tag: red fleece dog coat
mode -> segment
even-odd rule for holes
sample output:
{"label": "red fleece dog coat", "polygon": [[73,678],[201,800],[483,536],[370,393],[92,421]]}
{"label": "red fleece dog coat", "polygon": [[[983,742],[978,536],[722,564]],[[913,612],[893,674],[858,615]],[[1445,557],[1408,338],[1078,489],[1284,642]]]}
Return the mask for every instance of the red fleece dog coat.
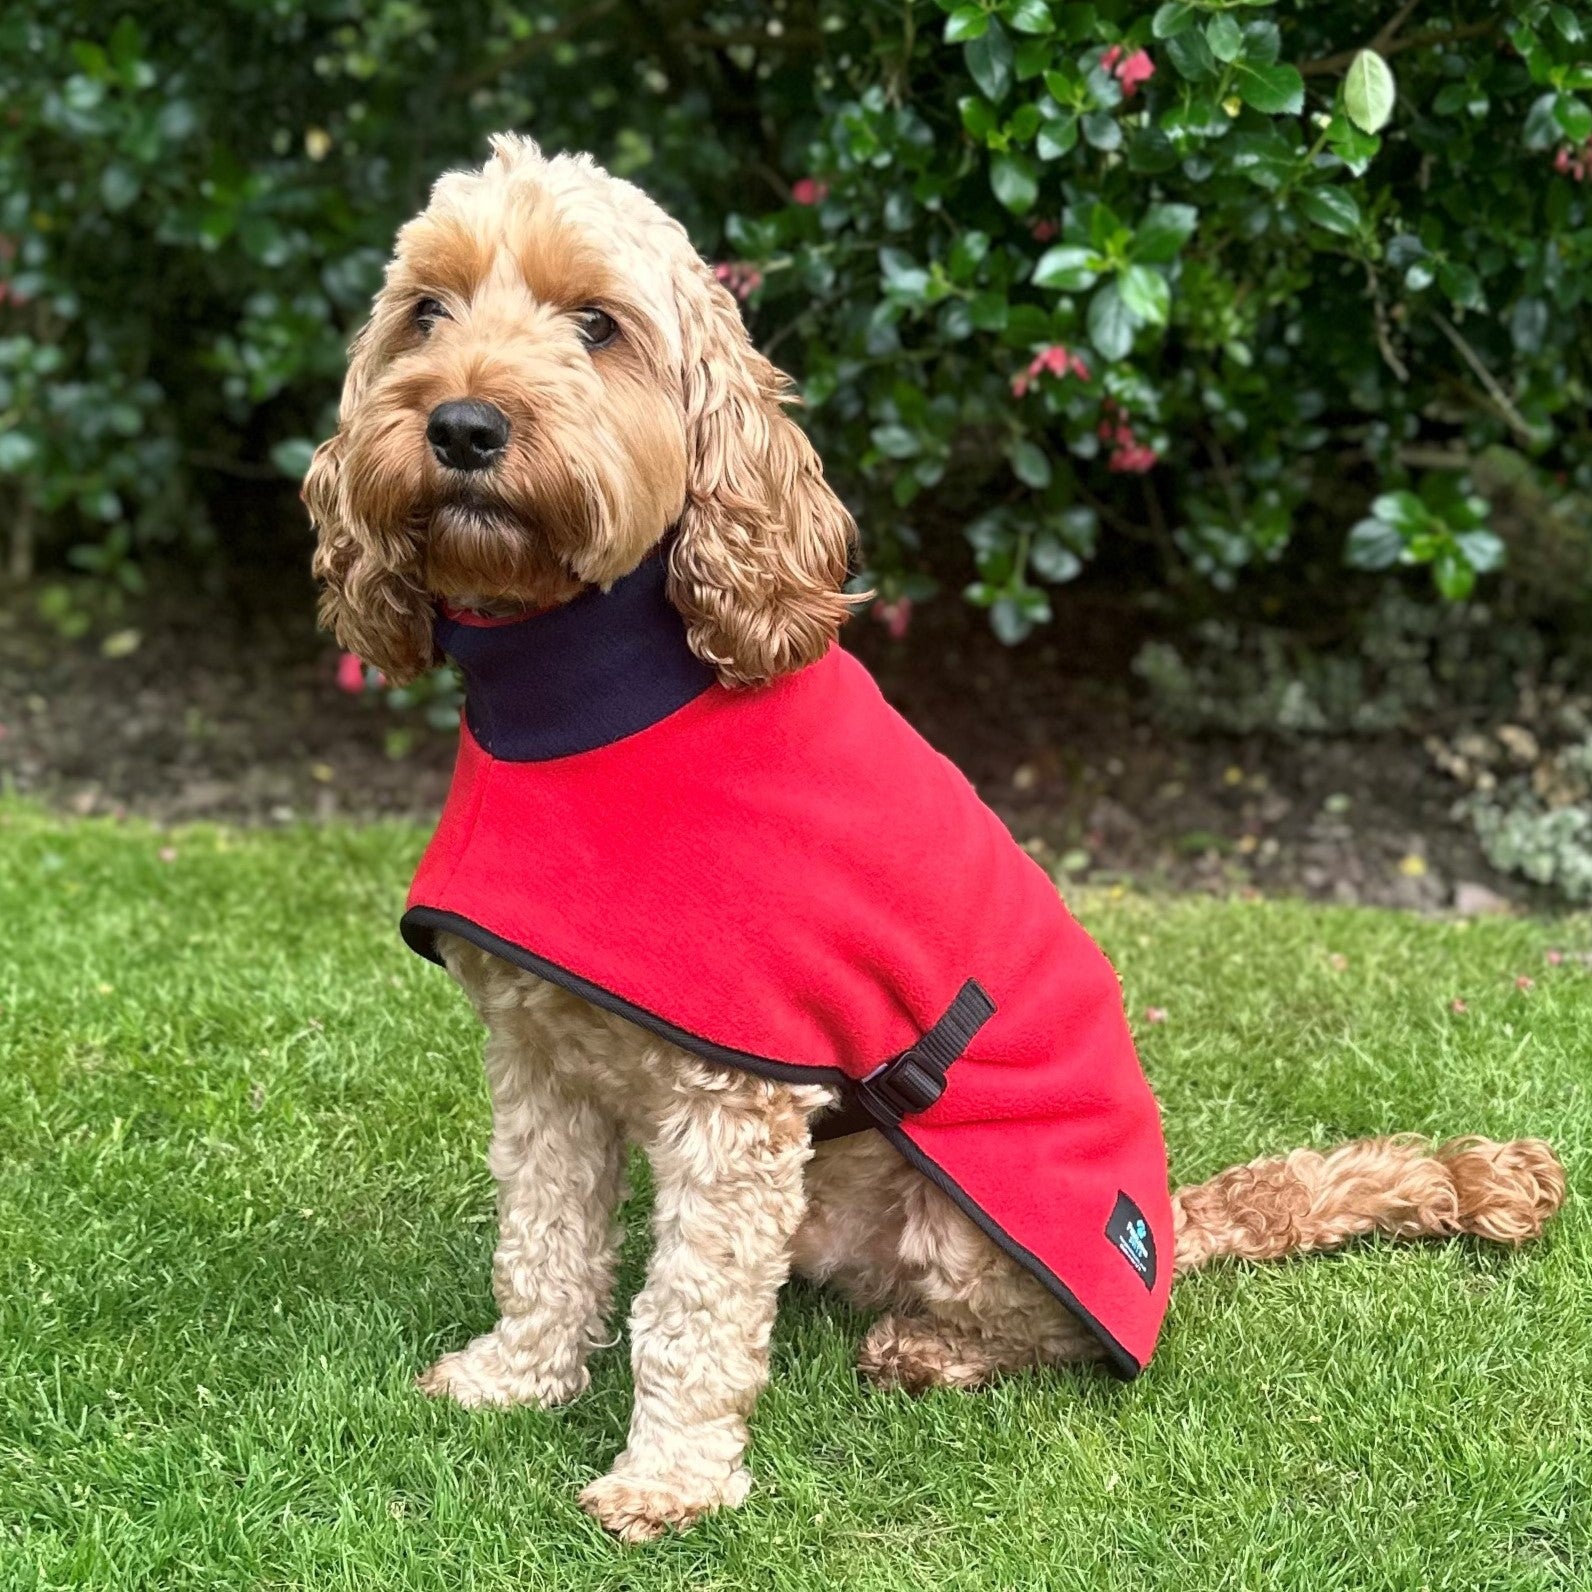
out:
{"label": "red fleece dog coat", "polygon": [[1165,1152],[1156,1104],[1137,1062],[1112,967],[1064,908],[1053,885],[959,773],[890,708],[863,667],[838,646],[810,667],[758,689],[727,689],[690,653],[657,556],[610,589],[511,623],[440,619],[437,642],[463,670],[467,701],[457,765],[440,824],[415,877],[401,931],[412,948],[436,961],[435,933],[449,930],[708,1059],[788,1081],[839,1085],[846,1101],[830,1132],[875,1128],[1084,1321],[1125,1376],[1143,1368],[1157,1338],[1170,1287],[1172,1231]]}

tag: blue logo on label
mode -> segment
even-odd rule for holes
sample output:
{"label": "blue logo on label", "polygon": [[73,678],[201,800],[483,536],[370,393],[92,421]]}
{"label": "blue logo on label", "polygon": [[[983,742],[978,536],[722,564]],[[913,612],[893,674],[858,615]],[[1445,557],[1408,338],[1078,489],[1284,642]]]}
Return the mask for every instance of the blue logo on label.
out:
{"label": "blue logo on label", "polygon": [[1153,1288],[1156,1274],[1156,1259],[1155,1244],[1146,1219],[1133,1201],[1120,1191],[1105,1229],[1105,1234],[1148,1288]]}

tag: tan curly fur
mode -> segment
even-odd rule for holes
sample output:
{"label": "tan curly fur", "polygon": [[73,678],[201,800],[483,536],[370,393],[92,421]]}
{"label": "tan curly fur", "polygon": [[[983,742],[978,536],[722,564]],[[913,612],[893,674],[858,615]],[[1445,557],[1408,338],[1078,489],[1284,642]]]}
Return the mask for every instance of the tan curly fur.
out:
{"label": "tan curly fur", "polygon": [[[484,170],[444,176],[424,213],[404,228],[369,324],[354,341],[337,434],[318,451],[304,490],[317,529],[323,619],[345,646],[404,681],[432,663],[431,618],[438,597],[498,613],[554,603],[625,574],[670,531],[670,589],[695,649],[732,686],[767,680],[820,656],[850,608],[843,585],[854,530],[803,434],[784,413],[787,382],[749,343],[733,301],[656,204],[583,158],[546,158],[526,139],[499,138]],[[1058,1302],[874,1133],[813,1145],[808,1127],[834,1101],[826,1088],[785,1085],[707,1063],[450,935],[441,952],[485,1024],[500,1232],[493,1267],[497,1326],[423,1372],[420,1387],[465,1405],[561,1404],[585,1389],[589,1353],[608,1341],[627,1144],[648,1156],[655,1188],[652,1261],[629,1315],[635,1390],[628,1442],[609,1472],[581,1494],[586,1508],[627,1541],[646,1539],[746,1497],[748,1418],[765,1378],[777,1294],[792,1267],[882,1313],[864,1339],[859,1365],[873,1382],[910,1388],[977,1386],[1008,1370],[1096,1358],[1099,1346]],[[1254,1162],[1174,1194],[1178,1273],[1223,1256],[1265,1260],[1378,1232],[1401,1238],[1468,1233],[1512,1244],[1536,1235],[1564,1199],[1564,1173],[1544,1143],[1385,1138]],[[510,421],[510,442],[492,469],[466,474],[439,466],[424,438],[435,405],[462,396],[493,402]],[[599,307],[620,327],[612,344],[588,350],[576,334],[577,311]],[[436,300],[440,316],[417,317],[420,300]]]}

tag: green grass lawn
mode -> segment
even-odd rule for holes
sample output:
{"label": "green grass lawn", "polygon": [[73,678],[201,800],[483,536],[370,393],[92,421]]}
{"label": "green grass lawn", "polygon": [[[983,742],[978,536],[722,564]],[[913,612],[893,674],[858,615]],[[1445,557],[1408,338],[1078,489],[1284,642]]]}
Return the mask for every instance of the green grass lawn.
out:
{"label": "green grass lawn", "polygon": [[[1180,1285],[1157,1362],[1131,1386],[1094,1372],[1023,1376],[981,1395],[862,1393],[850,1365],[863,1321],[835,1299],[797,1284],[788,1290],[750,1460],[758,1484],[747,1507],[650,1548],[622,1549],[577,1510],[574,1493],[622,1446],[629,1387],[625,1345],[597,1355],[592,1390],[567,1411],[467,1414],[412,1390],[415,1371],[490,1323],[491,1190],[483,1162],[488,1113],[472,1020],[444,975],[402,949],[393,926],[421,835],[403,827],[259,833],[62,821],[3,803],[0,810],[0,1588],[859,1588],[1554,1588],[1592,1584],[1592,973],[1572,955],[1592,947],[1592,920],[1433,922],[1368,911],[1083,894],[1075,906],[1118,961],[1133,1013],[1162,1007],[1165,1021],[1139,1027],[1180,1181],[1261,1152],[1395,1129],[1549,1136],[1570,1166],[1573,1201],[1545,1243],[1515,1254],[1468,1242],[1404,1248],[1374,1242],[1340,1256],[1256,1269],[1223,1266]],[[636,1284],[645,1250],[632,1241],[625,1288]]]}

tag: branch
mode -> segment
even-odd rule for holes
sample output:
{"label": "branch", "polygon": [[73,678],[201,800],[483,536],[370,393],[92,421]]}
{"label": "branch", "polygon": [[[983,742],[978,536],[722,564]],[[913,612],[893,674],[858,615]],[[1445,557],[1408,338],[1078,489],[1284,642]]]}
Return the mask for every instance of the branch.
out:
{"label": "branch", "polygon": [[1539,440],[1536,432],[1520,414],[1509,396],[1473,347],[1444,315],[1433,309],[1431,317],[1481,383],[1500,415],[1519,439],[1529,445]]}
{"label": "branch", "polygon": [[[1393,56],[1409,50],[1487,36],[1498,31],[1499,22],[1495,20],[1463,24],[1454,28],[1424,30],[1400,39],[1389,39],[1377,52],[1385,57]],[[1359,47],[1298,64],[1298,71],[1305,76],[1334,74],[1346,70],[1362,51]],[[1369,48],[1377,48],[1377,41],[1373,41]]]}
{"label": "branch", "polygon": [[1394,348],[1388,324],[1388,317],[1378,278],[1372,266],[1368,260],[1365,266],[1369,292],[1373,302],[1374,322],[1378,347],[1384,361],[1401,384],[1408,384],[1409,371]]}

